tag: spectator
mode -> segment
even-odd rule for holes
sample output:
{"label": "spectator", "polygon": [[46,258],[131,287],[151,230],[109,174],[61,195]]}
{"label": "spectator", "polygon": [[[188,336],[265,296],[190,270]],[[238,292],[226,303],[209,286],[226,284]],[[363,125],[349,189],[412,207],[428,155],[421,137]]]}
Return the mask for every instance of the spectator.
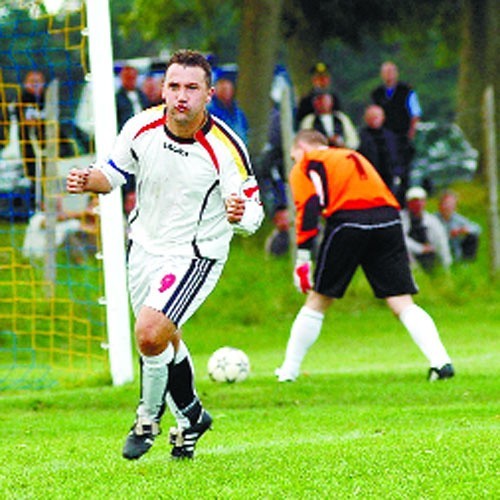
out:
{"label": "spectator", "polygon": [[329,146],[342,147],[346,147],[352,149],[357,149],[359,145],[359,136],[350,118],[343,112],[334,110],[334,98],[332,94],[322,91],[318,91],[312,100],[314,112],[307,115],[303,118],[300,124],[300,129],[313,129],[319,131],[328,138]]}
{"label": "spectator", "polygon": [[455,261],[462,260],[472,260],[476,259],[481,229],[479,225],[469,220],[462,215],[456,212],[458,197],[456,193],[448,190],[442,193],[439,202],[439,209],[436,214],[439,219],[446,229],[452,254]]}
{"label": "spectator", "polygon": [[246,145],[248,142],[248,124],[246,116],[235,100],[235,94],[236,92],[235,83],[231,76],[223,72],[217,76],[214,86],[215,91],[211,101],[207,108],[211,114],[219,118],[233,129]]}
{"label": "spectator", "polygon": [[382,64],[380,74],[383,83],[372,92],[372,99],[374,103],[382,107],[385,113],[385,126],[397,135],[399,155],[402,165],[401,185],[398,194],[398,200],[403,207],[405,200],[405,195],[410,183],[410,173],[411,163],[414,156],[414,150],[413,141],[422,112],[416,92],[407,84],[399,81],[399,74],[397,66],[393,62],[387,61]]}
{"label": "spectator", "polygon": [[[119,132],[127,120],[149,106],[150,104],[144,92],[137,87],[138,71],[136,68],[127,65],[121,69],[120,74],[121,85],[116,94],[116,100],[117,122]],[[134,198],[135,186],[135,179],[133,175],[129,175],[127,181],[122,187],[122,194],[124,207],[129,207],[133,204],[129,198]]]}
{"label": "spectator", "polygon": [[146,97],[148,101],[150,106],[154,106],[162,104],[163,100],[162,95],[162,82],[161,77],[151,74],[146,76],[143,82],[142,86],[142,90]]}
{"label": "spectator", "polygon": [[46,80],[44,74],[38,70],[31,70],[25,75],[18,111],[19,126],[21,153],[23,158],[23,163],[25,176],[31,180],[31,190],[32,208],[40,208],[41,204],[41,179],[44,174],[43,155],[43,151],[45,147],[45,96]]}
{"label": "spectator", "polygon": [[[97,216],[98,199],[96,195],[88,198],[87,207],[82,211],[67,211],[63,210],[62,200],[58,198],[55,231],[55,247],[67,246],[71,261],[80,266],[89,252],[95,254],[97,247],[97,233],[98,229]],[[47,218],[45,212],[37,211],[29,220],[24,239],[22,252],[24,257],[40,259],[44,257],[47,251]]]}
{"label": "spectator", "polygon": [[137,87],[138,73],[137,69],[131,66],[124,66],[120,72],[120,78],[121,84],[116,94],[117,122],[118,128],[120,131],[125,122],[132,116],[138,113],[149,106],[150,104],[144,92]]}
{"label": "spectator", "polygon": [[0,155],[4,148],[8,145],[9,141],[9,126],[10,126],[8,109],[5,101],[3,98],[3,92],[0,91]]}
{"label": "spectator", "polygon": [[286,187],[284,179],[286,178],[281,135],[281,118],[278,106],[274,103],[270,116],[268,136],[268,140],[257,163],[259,183],[261,187],[266,211],[272,219],[274,229],[266,240],[265,247],[267,252],[272,255],[279,256],[289,252],[289,219]]}
{"label": "spectator", "polygon": [[327,92],[331,94],[334,100],[333,107],[334,111],[341,111],[340,101],[337,95],[333,92],[331,82],[331,74],[329,66],[323,62],[318,62],[310,69],[311,81],[311,91],[300,99],[296,115],[296,128],[299,128],[301,122],[305,116],[314,112],[313,99],[318,92]]}
{"label": "spectator", "polygon": [[425,190],[421,187],[416,186],[409,189],[406,194],[407,209],[401,211],[401,215],[406,242],[411,260],[418,263],[425,271],[430,272],[434,271],[439,263],[446,269],[451,265],[452,261],[451,253],[445,228],[438,218],[425,210],[426,206],[427,194]]}
{"label": "spectator", "polygon": [[397,145],[397,139],[394,133],[384,126],[385,116],[384,109],[377,105],[369,105],[366,109],[364,115],[365,126],[360,130],[360,143],[358,151],[366,157],[375,167],[390,190],[397,196],[397,192],[400,186],[400,177],[401,173]]}

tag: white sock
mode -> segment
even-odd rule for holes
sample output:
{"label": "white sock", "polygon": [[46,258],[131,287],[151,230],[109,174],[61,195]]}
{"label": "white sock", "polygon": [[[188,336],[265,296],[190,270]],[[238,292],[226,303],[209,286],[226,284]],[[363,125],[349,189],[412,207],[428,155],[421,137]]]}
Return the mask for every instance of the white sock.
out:
{"label": "white sock", "polygon": [[173,360],[174,354],[174,350],[172,344],[169,345],[160,355],[150,356],[141,355],[142,362],[141,391],[141,402],[137,411],[138,416],[154,421],[159,421],[164,408],[164,403],[168,380],[168,364]]}
{"label": "white sock", "polygon": [[286,350],[285,360],[281,367],[281,371],[286,375],[296,378],[299,374],[301,365],[304,358],[310,347],[312,346],[319,336],[324,318],[324,314],[316,311],[304,305],[297,315],[292,326]]}
{"label": "white sock", "polygon": [[[170,392],[167,392],[165,400],[169,408],[169,409],[176,419],[179,428],[187,428],[191,426],[191,423],[189,419],[179,408],[171,396]],[[174,365],[178,365],[187,358],[191,371],[194,376],[194,368],[189,351],[185,343],[181,339],[179,345],[174,357]],[[194,386],[192,388],[195,399],[193,400],[193,404],[199,404]]]}
{"label": "white sock", "polygon": [[431,367],[440,368],[451,361],[441,340],[434,321],[428,313],[416,304],[412,304],[404,309],[398,317],[407,330],[414,341],[428,360]]}

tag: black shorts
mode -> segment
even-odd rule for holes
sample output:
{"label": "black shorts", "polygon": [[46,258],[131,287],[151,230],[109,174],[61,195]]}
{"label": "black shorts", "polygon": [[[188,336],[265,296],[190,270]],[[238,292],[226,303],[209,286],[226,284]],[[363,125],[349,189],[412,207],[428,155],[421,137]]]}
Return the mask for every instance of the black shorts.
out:
{"label": "black shorts", "polygon": [[398,210],[388,207],[374,209],[338,212],[328,220],[318,255],[315,273],[314,290],[323,295],[334,298],[342,298],[358,266],[362,268],[367,279],[376,297],[381,298],[418,293],[411,271]]}

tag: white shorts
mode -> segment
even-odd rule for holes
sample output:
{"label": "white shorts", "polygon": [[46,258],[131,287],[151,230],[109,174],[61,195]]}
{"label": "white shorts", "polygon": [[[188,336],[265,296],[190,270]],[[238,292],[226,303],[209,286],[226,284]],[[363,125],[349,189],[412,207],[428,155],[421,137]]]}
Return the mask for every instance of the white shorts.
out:
{"label": "white shorts", "polygon": [[143,304],[164,313],[177,327],[181,327],[196,311],[213,290],[222,272],[225,261],[191,256],[161,256],[148,253],[141,246],[134,242],[131,247],[128,259],[128,287],[133,310],[136,318]]}

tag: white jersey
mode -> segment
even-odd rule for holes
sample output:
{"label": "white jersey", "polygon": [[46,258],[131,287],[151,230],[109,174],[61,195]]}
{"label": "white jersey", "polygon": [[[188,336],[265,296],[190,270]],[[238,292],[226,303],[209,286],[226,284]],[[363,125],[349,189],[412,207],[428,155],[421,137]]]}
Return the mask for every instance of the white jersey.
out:
{"label": "white jersey", "polygon": [[[107,161],[94,165],[105,174],[113,189],[126,183],[127,174],[134,174],[136,178],[136,206],[130,215],[130,238],[144,247],[148,252],[158,255],[194,255],[200,257],[223,259],[227,257],[230,241],[234,231],[249,235],[257,230],[263,220],[263,210],[259,195],[259,189],[254,176],[245,145],[229,127],[215,117],[209,116],[203,128],[196,133],[194,140],[175,137],[166,127],[165,106],[159,106],[144,111],[134,116],[126,122]],[[233,192],[245,198],[246,204],[244,217],[241,222],[234,224],[228,223],[224,200]]]}

